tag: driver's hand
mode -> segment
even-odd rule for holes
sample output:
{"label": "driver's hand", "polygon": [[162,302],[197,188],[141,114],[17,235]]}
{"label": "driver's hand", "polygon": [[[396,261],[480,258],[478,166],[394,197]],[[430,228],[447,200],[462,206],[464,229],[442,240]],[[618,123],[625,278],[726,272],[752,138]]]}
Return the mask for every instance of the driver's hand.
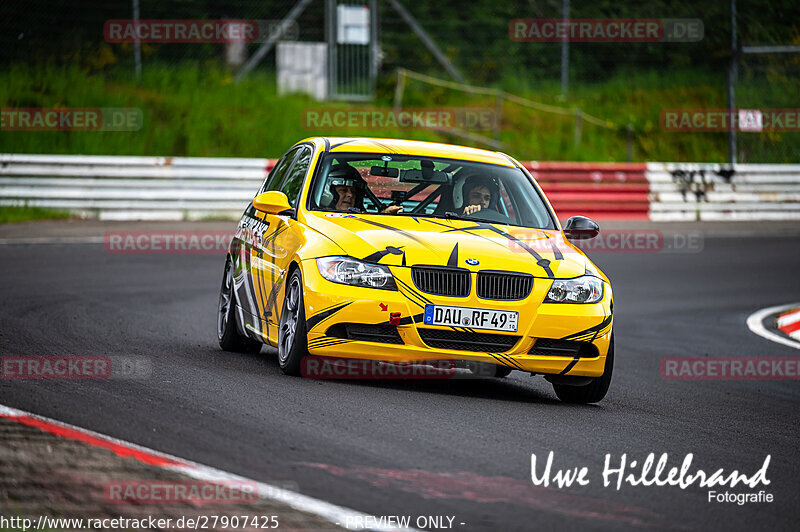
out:
{"label": "driver's hand", "polygon": [[393,205],[388,207],[381,213],[388,214],[396,214],[403,211],[403,207],[398,205]]}
{"label": "driver's hand", "polygon": [[481,205],[468,205],[464,210],[464,215],[468,215],[472,214],[481,210]]}

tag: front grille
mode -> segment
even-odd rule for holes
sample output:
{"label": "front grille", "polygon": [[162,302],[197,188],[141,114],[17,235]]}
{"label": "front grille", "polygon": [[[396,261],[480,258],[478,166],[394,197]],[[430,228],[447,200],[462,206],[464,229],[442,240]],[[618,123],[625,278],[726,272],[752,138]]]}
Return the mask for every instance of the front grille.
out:
{"label": "front grille", "polygon": [[498,300],[518,300],[525,299],[531,292],[533,285],[533,276],[526,274],[507,272],[482,271],[477,274],[477,291],[478,297],[485,299]]}
{"label": "front grille", "polygon": [[417,328],[422,339],[428,346],[440,349],[496,353],[510,351],[519,340],[520,336],[488,333],[468,332],[438,329]]}
{"label": "front grille", "polygon": [[529,351],[529,354],[541,356],[557,356],[587,358],[594,358],[599,356],[597,348],[592,344],[588,342],[542,338],[536,340],[533,346]]}
{"label": "front grille", "polygon": [[405,344],[397,331],[397,327],[388,323],[371,324],[351,323],[340,323],[330,326],[326,332],[327,336],[350,339],[351,340],[395,344]]}
{"label": "front grille", "polygon": [[470,274],[469,270],[457,268],[450,268],[430,266],[416,267],[411,267],[412,279],[417,288],[426,293],[442,296],[459,297],[465,297],[469,295],[470,291]]}

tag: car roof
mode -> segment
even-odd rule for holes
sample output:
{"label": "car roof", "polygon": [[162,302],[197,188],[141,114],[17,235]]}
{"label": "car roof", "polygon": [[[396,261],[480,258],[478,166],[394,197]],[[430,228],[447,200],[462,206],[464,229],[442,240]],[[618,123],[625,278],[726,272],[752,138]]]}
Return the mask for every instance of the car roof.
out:
{"label": "car roof", "polygon": [[302,141],[326,146],[326,151],[333,153],[353,152],[358,153],[390,153],[466,160],[476,162],[481,162],[514,167],[515,163],[512,159],[503,153],[450,144],[422,141],[395,139],[360,137],[311,137]]}

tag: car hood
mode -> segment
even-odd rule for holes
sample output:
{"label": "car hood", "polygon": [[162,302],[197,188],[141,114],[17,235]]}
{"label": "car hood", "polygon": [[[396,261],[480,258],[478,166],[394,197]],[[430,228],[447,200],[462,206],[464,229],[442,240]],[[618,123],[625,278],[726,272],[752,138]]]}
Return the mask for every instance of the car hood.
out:
{"label": "car hood", "polygon": [[465,220],[422,217],[309,212],[306,216],[306,224],[330,238],[350,256],[366,261],[395,266],[434,265],[467,268],[473,270],[496,270],[522,272],[545,278],[572,278],[585,274],[589,260],[576,248],[564,240],[560,231],[535,229]]}

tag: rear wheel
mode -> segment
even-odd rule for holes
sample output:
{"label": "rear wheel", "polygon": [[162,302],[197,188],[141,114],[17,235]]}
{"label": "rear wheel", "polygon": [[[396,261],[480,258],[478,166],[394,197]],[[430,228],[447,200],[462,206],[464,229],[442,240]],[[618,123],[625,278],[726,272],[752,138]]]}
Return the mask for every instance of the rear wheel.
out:
{"label": "rear wheel", "polygon": [[233,295],[233,269],[232,262],[229,257],[226,262],[219,298],[218,309],[217,331],[219,344],[223,350],[228,351],[250,353],[259,353],[262,343],[241,335],[238,330],[235,308],[235,299]]}
{"label": "rear wheel", "polygon": [[585,404],[598,402],[606,396],[611,381],[614,362],[614,338],[612,334],[608,352],[606,357],[603,376],[592,378],[590,383],[580,386],[573,386],[561,384],[553,384],[554,391],[559,399],[568,403],[578,403]]}
{"label": "rear wheel", "polygon": [[303,296],[303,285],[300,270],[296,269],[292,272],[287,283],[286,292],[279,324],[278,353],[280,367],[283,373],[290,375],[300,375],[300,366],[304,357],[308,354],[306,325]]}

